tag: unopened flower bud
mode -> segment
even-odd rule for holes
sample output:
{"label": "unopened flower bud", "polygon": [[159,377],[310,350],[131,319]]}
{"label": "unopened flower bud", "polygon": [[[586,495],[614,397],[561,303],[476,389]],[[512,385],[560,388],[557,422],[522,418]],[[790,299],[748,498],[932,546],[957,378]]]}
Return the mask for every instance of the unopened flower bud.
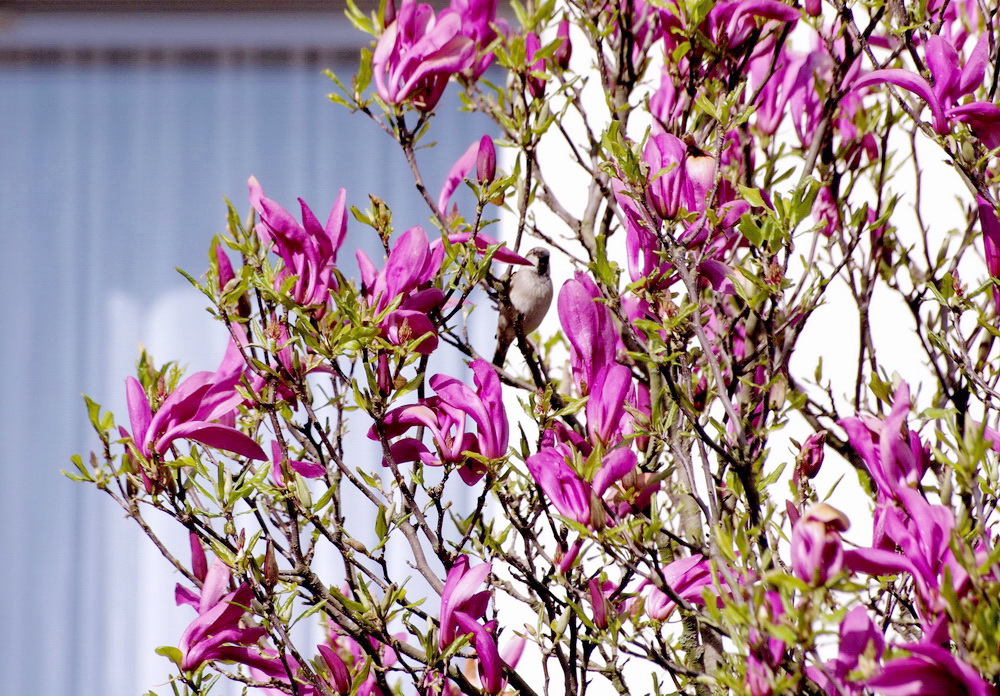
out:
{"label": "unopened flower bud", "polygon": [[262,573],[263,575],[263,584],[269,588],[273,588],[277,582],[278,578],[278,568],[272,544],[268,542],[264,556]]}
{"label": "unopened flower bud", "polygon": [[383,18],[383,26],[387,27],[395,21],[396,15],[396,9],[394,0],[386,0],[385,3]]}
{"label": "unopened flower bud", "polygon": [[564,18],[560,23],[557,30],[557,37],[561,42],[553,54],[552,59],[554,64],[564,71],[568,69],[572,53],[572,46],[569,34],[569,24],[568,19]]}
{"label": "unopened flower bud", "polygon": [[816,17],[820,16],[821,12],[821,0],[805,0],[804,4],[804,8],[806,13],[811,16]]}
{"label": "unopened flower bud", "polygon": [[490,136],[484,135],[480,141],[479,149],[476,162],[476,166],[477,180],[480,185],[491,183],[494,179],[496,175],[496,152],[494,142]]}
{"label": "unopened flower bud", "polygon": [[818,473],[824,460],[827,431],[823,430],[808,437],[802,446],[796,461],[796,466],[794,477],[796,482],[801,475],[810,479],[814,478]]}
{"label": "unopened flower bud", "polygon": [[823,586],[829,578],[839,573],[843,565],[843,551],[840,533],[849,529],[849,521],[842,512],[825,503],[816,503],[807,508],[798,522],[794,525],[791,542],[791,555],[793,570],[798,577],[805,582]]}
{"label": "unopened flower bud", "polygon": [[537,35],[530,31],[525,38],[525,47],[527,67],[526,85],[531,96],[536,99],[540,98],[544,95],[545,87],[545,79],[542,77],[531,75],[532,72],[544,72],[544,61],[540,59],[538,60],[533,60],[534,56],[541,47]]}
{"label": "unopened flower bud", "polygon": [[589,597],[592,605],[594,623],[601,629],[607,628],[608,624],[608,617],[612,609],[609,601],[604,591],[605,587],[610,585],[610,583],[600,583],[595,577],[588,582]]}
{"label": "unopened flower bud", "polygon": [[603,530],[606,525],[607,521],[607,514],[605,510],[604,503],[597,495],[592,493],[590,504],[591,511],[590,516],[590,528],[597,531]]}
{"label": "unopened flower bud", "polygon": [[391,376],[387,355],[384,352],[379,355],[376,370],[376,380],[377,386],[381,394],[387,395],[393,391],[393,382]]}

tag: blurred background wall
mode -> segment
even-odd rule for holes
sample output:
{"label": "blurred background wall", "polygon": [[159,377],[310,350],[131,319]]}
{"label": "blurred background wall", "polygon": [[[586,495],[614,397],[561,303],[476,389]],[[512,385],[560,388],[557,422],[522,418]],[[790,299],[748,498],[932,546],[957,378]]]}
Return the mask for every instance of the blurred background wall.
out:
{"label": "blurred background wall", "polygon": [[[198,278],[205,269],[210,238],[225,231],[225,196],[246,213],[246,178],[257,175],[267,195],[294,211],[301,195],[324,220],[340,186],[348,188],[348,203],[365,209],[372,191],[393,205],[397,230],[426,222],[426,209],[413,191],[407,167],[390,139],[363,115],[352,115],[324,98],[334,87],[321,71],[329,67],[348,80],[364,37],[345,21],[340,3],[299,0],[245,2],[205,0],[143,2],[21,1],[0,2],[0,212],[3,396],[0,402],[0,591],[7,607],[0,631],[0,692],[13,695],[36,693],[82,696],[130,696],[158,688],[168,671],[167,659],[152,653],[157,645],[174,645],[193,614],[172,604],[177,577],[107,496],[60,476],[72,453],[87,453],[95,445],[80,394],[87,393],[126,422],[123,378],[130,373],[141,341],[159,362],[174,358],[191,369],[216,369],[226,338],[203,310],[204,300],[173,269],[179,266]],[[433,191],[467,145],[487,131],[485,122],[458,115],[454,99],[432,126],[440,146],[421,155],[425,176]],[[383,255],[374,234],[350,219],[349,241],[338,257],[346,273],[356,275],[353,250],[360,245],[376,260]]]}

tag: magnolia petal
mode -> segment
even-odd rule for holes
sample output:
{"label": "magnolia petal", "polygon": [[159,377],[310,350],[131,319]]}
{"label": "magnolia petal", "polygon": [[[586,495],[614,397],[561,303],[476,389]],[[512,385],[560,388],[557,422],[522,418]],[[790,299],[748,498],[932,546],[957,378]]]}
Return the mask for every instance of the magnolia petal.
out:
{"label": "magnolia petal", "polygon": [[332,684],[338,693],[343,694],[349,694],[351,685],[351,678],[347,666],[341,658],[327,645],[320,645],[316,647],[330,669]]}
{"label": "magnolia petal", "polygon": [[199,606],[199,596],[192,590],[178,583],[175,587],[175,602],[177,606],[180,606],[186,604],[197,610]]}
{"label": "magnolia petal", "polygon": [[229,451],[253,459],[262,461],[269,459],[259,444],[245,434],[234,428],[220,424],[201,421],[190,421],[181,424],[171,429],[158,439],[155,445],[155,450],[161,455],[165,453],[173,441],[177,439],[187,439],[194,440],[208,446]]}
{"label": "magnolia petal", "polygon": [[139,381],[133,377],[127,377],[126,382],[126,395],[133,440],[144,454],[148,454],[144,446],[145,439],[152,419],[152,413],[147,396]]}
{"label": "magnolia petal", "polygon": [[934,119],[934,128],[941,135],[947,134],[949,130],[947,119],[943,111],[943,107],[934,91],[924,78],[907,70],[899,69],[880,69],[872,72],[858,79],[853,86],[853,90],[858,90],[874,84],[885,83],[890,83],[914,93],[931,108]]}
{"label": "magnolia petal", "polygon": [[613,484],[635,469],[637,462],[637,454],[627,447],[619,447],[604,456],[601,467],[593,480],[593,490],[598,497],[603,496],[604,492]]}
{"label": "magnolia petal", "polygon": [[445,216],[447,206],[457,188],[476,165],[480,144],[478,140],[471,145],[455,163],[447,174],[438,199],[437,205],[441,214]]}
{"label": "magnolia petal", "polygon": [[479,671],[485,692],[491,694],[498,694],[503,688],[502,663],[495,640],[488,630],[464,612],[456,612],[456,619],[462,630],[473,635],[473,641],[479,664]]}

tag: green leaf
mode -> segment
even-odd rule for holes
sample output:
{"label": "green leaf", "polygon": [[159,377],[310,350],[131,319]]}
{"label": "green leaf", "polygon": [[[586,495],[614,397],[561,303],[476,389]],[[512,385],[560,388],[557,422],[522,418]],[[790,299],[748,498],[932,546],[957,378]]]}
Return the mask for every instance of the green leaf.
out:
{"label": "green leaf", "polygon": [[181,652],[177,647],[171,646],[161,646],[155,649],[155,653],[166,657],[177,665],[178,668],[181,668],[183,656]]}
{"label": "green leaf", "polygon": [[766,208],[767,207],[758,188],[753,187],[749,187],[739,184],[739,189],[743,198],[754,207]]}
{"label": "green leaf", "polygon": [[764,234],[753,218],[749,213],[745,213],[740,219],[738,225],[740,232],[748,241],[753,247],[759,247],[763,244],[764,238]]}

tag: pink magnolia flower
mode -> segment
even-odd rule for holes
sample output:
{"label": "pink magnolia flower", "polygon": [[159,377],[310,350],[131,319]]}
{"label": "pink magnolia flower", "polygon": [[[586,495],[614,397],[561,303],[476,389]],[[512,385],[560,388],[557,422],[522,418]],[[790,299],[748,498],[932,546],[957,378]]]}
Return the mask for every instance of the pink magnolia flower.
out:
{"label": "pink magnolia flower", "polygon": [[900,573],[910,573],[917,591],[917,604],[927,640],[947,640],[947,626],[944,613],[945,606],[941,591],[942,584],[948,576],[954,593],[961,597],[968,591],[968,575],[956,559],[950,547],[955,523],[953,514],[946,506],[929,504],[915,489],[903,488],[898,493],[898,506],[890,506],[876,523],[882,527],[881,533],[898,551],[882,547],[854,549],[844,552],[844,564],[853,570],[871,575],[894,575]]}
{"label": "pink magnolia flower", "polygon": [[814,200],[812,214],[819,227],[818,231],[826,237],[830,237],[841,232],[840,207],[829,186],[822,186]]}
{"label": "pink magnolia flower", "polygon": [[617,589],[615,585],[609,581],[599,582],[597,578],[591,578],[588,583],[588,596],[592,607],[594,624],[599,628],[603,629],[608,627],[609,623],[609,617],[613,609],[609,597]]}
{"label": "pink magnolia flower", "polygon": [[462,33],[473,42],[478,54],[471,64],[465,71],[473,81],[477,80],[494,60],[494,54],[486,49],[498,36],[494,27],[499,28],[502,34],[506,34],[509,30],[505,19],[497,17],[497,0],[451,0],[450,8],[460,16],[461,20]]}
{"label": "pink magnolia flower", "polygon": [[830,60],[823,52],[812,52],[808,54],[796,54],[783,47],[779,55],[773,74],[770,74],[773,57],[770,52],[759,54],[750,62],[750,87],[755,91],[764,83],[756,102],[757,108],[754,114],[754,123],[761,134],[774,135],[788,111],[789,100],[799,92],[808,88],[813,78],[814,73],[825,59]]}
{"label": "pink magnolia flower", "polygon": [[568,464],[573,458],[573,452],[567,445],[560,445],[543,449],[527,459],[526,464],[532,476],[542,489],[548,499],[561,515],[591,529],[603,528],[606,513],[602,498],[611,486],[635,469],[637,458],[632,450],[622,447],[613,450],[604,456],[599,469],[590,483],[582,479]]}
{"label": "pink magnolia flower", "polygon": [[[268,633],[261,627],[240,627],[241,622],[253,597],[252,589],[245,583],[234,591],[224,594],[230,579],[230,570],[217,558],[208,570],[198,600],[197,610],[199,615],[183,632],[178,646],[181,653],[181,669],[192,672],[206,662],[216,660],[245,662],[239,658],[250,658],[246,648],[254,645]],[[187,603],[189,598],[185,597],[183,601]]]}
{"label": "pink magnolia flower", "polygon": [[451,645],[459,634],[472,634],[472,642],[477,654],[480,675],[484,688],[488,693],[497,694],[503,688],[502,663],[493,633],[494,621],[485,625],[478,623],[485,615],[490,596],[490,590],[477,591],[491,571],[491,564],[482,564],[470,569],[468,556],[463,555],[458,557],[448,573],[442,595],[439,636],[439,647],[443,649]]}
{"label": "pink magnolia flower", "polygon": [[874,71],[862,77],[853,84],[855,90],[879,83],[890,83],[915,94],[928,105],[931,111],[933,128],[941,136],[950,133],[952,120],[966,122],[989,149],[1000,147],[1000,108],[990,102],[975,101],[957,106],[959,98],[972,93],[982,84],[988,59],[988,36],[983,33],[963,67],[959,66],[960,60],[956,48],[948,39],[936,35],[928,38],[925,48],[925,59],[933,80],[933,88],[922,76],[904,69],[883,69]]}
{"label": "pink magnolia flower", "polygon": [[814,478],[819,472],[824,460],[827,431],[822,430],[809,436],[801,446],[793,474],[793,480],[797,486],[801,477]]}
{"label": "pink magnolia flower", "polygon": [[525,37],[525,49],[528,73],[526,76],[526,85],[530,94],[533,98],[538,99],[544,95],[545,87],[545,79],[542,75],[545,71],[545,61],[542,59],[534,59],[535,54],[540,50],[541,46],[537,34],[530,32]]}
{"label": "pink magnolia flower", "polygon": [[411,103],[417,110],[430,111],[438,103],[451,76],[469,69],[475,59],[476,47],[474,41],[463,33],[462,15],[452,9],[444,9],[436,18],[433,9],[429,4],[419,4],[414,0],[403,0],[395,19],[380,37],[372,58],[372,64],[376,88],[380,97],[388,104]]}
{"label": "pink magnolia flower", "polygon": [[650,137],[643,153],[643,159],[648,166],[650,183],[647,189],[647,199],[650,206],[662,219],[674,219],[681,208],[690,211],[705,211],[706,197],[715,179],[714,161],[702,162],[700,157],[688,157],[688,146],[677,137],[666,133],[660,133]]}
{"label": "pink magnolia flower", "polygon": [[884,652],[885,642],[883,634],[873,623],[864,606],[856,606],[846,614],[840,625],[838,656],[824,663],[822,667],[808,666],[806,672],[810,679],[814,682],[827,694],[843,694],[847,696],[861,696],[864,692],[863,684],[851,679],[851,673],[859,668],[863,657],[876,661],[880,660]]}
{"label": "pink magnolia flower", "polygon": [[607,307],[598,301],[602,296],[596,284],[587,274],[577,273],[574,278],[567,281],[560,290],[557,301],[559,318],[565,335],[570,343],[570,361],[576,383],[581,395],[589,394],[597,373],[603,368],[615,363],[615,357],[620,340],[615,329],[611,314]]}
{"label": "pink magnolia flower", "polygon": [[423,228],[415,226],[403,233],[396,241],[383,268],[379,272],[362,249],[356,252],[366,299],[376,317],[386,311],[397,299],[401,298],[398,306],[380,319],[383,336],[394,345],[404,345],[420,337],[426,336],[416,347],[416,352],[426,355],[432,353],[438,346],[437,330],[427,314],[443,305],[445,294],[438,288],[429,285],[436,276],[444,259],[444,247],[431,245]]}
{"label": "pink magnolia flower", "polygon": [[891,411],[884,421],[870,416],[846,418],[839,422],[847,433],[849,442],[861,457],[878,488],[880,498],[890,498],[897,495],[900,488],[917,486],[929,464],[929,448],[922,443],[918,434],[905,427],[910,405],[909,386],[903,381],[896,390]]}
{"label": "pink magnolia flower", "polygon": [[791,541],[791,559],[794,572],[803,581],[811,584],[822,585],[829,579],[839,573],[843,566],[843,551],[840,533],[849,529],[849,522],[844,514],[826,503],[816,503],[807,508],[794,526]]}
{"label": "pink magnolia flower", "polygon": [[559,23],[556,36],[561,42],[555,50],[552,56],[552,62],[562,70],[568,70],[572,54],[572,45],[569,30],[569,21],[564,17]]}
{"label": "pink magnolia flower", "polygon": [[[702,603],[703,588],[712,586],[712,578],[708,559],[697,553],[690,557],[673,561],[660,569],[662,580],[676,595],[686,602],[698,604]],[[650,581],[643,581],[643,587],[647,588],[644,606],[645,612],[650,618],[662,621],[669,617],[677,606],[672,598]]]}
{"label": "pink magnolia flower", "polygon": [[285,478],[283,469],[294,471],[305,478],[316,479],[320,478],[327,472],[320,463],[290,460],[282,456],[279,443],[275,440],[272,444],[272,475],[275,485],[282,488],[286,486]]}
{"label": "pink magnolia flower", "polygon": [[[217,421],[231,419],[234,411],[242,399],[235,387],[242,375],[243,358],[232,342],[224,360],[216,372],[198,372],[185,379],[161,404],[154,414],[145,391],[139,381],[132,376],[126,379],[126,393],[131,429],[131,436],[139,453],[147,459],[155,454],[163,456],[175,440],[182,439],[194,440],[208,446],[226,450],[254,459],[264,460],[268,457],[254,440],[234,427]],[[122,429],[123,436],[129,436],[128,432]]]}
{"label": "pink magnolia flower", "polygon": [[799,14],[796,9],[777,0],[723,0],[714,4],[704,23],[706,34],[717,46],[735,48],[746,42],[757,28],[757,19],[770,20],[794,25],[799,20]]}
{"label": "pink magnolia flower", "polygon": [[909,643],[896,646],[910,652],[909,656],[886,661],[879,673],[865,681],[865,685],[877,694],[884,696],[995,696],[996,690],[977,673],[971,666],[955,657],[949,650],[931,643]]}
{"label": "pink magnolia flower", "polygon": [[607,447],[620,442],[624,434],[628,432],[632,423],[632,417],[625,409],[626,404],[635,405],[636,397],[631,370],[617,363],[601,368],[595,376],[586,407],[587,428],[591,443],[595,445],[599,443]]}
{"label": "pink magnolia flower", "polygon": [[[751,696],[770,696],[773,692],[772,686],[775,676],[779,673],[786,651],[786,644],[778,637],[762,635],[756,628],[750,628],[748,639],[750,649],[747,658],[746,682]],[[778,623],[785,612],[780,595],[772,590],[764,594],[764,603],[758,615],[763,614],[771,624]]]}
{"label": "pink magnolia flower", "polygon": [[[373,638],[368,638],[368,651],[351,636],[342,633],[335,624],[329,622],[325,625],[327,637],[325,642],[317,646],[317,650],[330,671],[327,682],[336,692],[345,695],[351,693],[351,686],[355,678],[365,666],[367,660],[372,657],[378,661],[384,669],[396,664],[398,658],[395,651],[389,646]],[[369,669],[367,676],[355,692],[355,696],[392,696],[380,689],[375,669]],[[308,685],[297,684],[301,692],[306,696],[320,693],[316,690],[308,691]],[[396,634],[396,639],[405,639],[405,634]]]}
{"label": "pink magnolia flower", "polygon": [[447,214],[447,207],[455,191],[469,173],[475,170],[477,183],[484,186],[494,180],[496,173],[496,150],[492,137],[485,135],[478,141],[473,143],[456,162],[448,173],[438,199],[438,210],[443,214]]}
{"label": "pink magnolia flower", "polygon": [[[413,427],[426,426],[435,441],[437,453],[432,453],[423,442],[412,438],[405,438],[392,444],[389,449],[395,461],[420,461],[427,465],[440,465],[446,462],[458,465],[460,477],[469,485],[477,483],[487,471],[482,463],[464,453],[473,453],[489,459],[497,459],[506,455],[509,437],[509,427],[503,402],[500,382],[493,367],[481,358],[470,364],[474,372],[475,392],[460,381],[442,374],[434,375],[428,382],[437,395],[423,400],[419,403],[400,407],[387,413],[384,421],[386,433],[389,437],[397,437]],[[466,432],[466,417],[471,418],[478,428],[476,433]],[[369,438],[378,439],[377,430],[373,427],[369,432]]]}
{"label": "pink magnolia flower", "polygon": [[346,235],[346,191],[341,188],[336,202],[325,225],[321,225],[315,215],[303,200],[299,198],[302,214],[301,224],[281,206],[264,196],[260,184],[254,176],[249,181],[250,201],[261,219],[256,231],[265,243],[270,243],[285,265],[275,279],[275,288],[282,287],[286,278],[294,276],[296,280],[291,290],[291,298],[302,305],[326,305],[329,299],[329,291],[338,289],[334,270],[338,251]]}

